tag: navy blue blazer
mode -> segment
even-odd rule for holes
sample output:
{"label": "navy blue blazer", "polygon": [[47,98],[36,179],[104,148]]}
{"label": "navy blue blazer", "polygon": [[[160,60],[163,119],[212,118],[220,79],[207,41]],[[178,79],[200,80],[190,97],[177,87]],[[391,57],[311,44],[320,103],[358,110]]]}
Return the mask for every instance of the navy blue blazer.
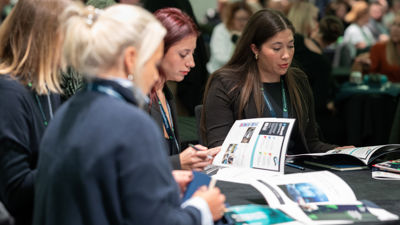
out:
{"label": "navy blue blazer", "polygon": [[201,215],[199,210],[190,206],[181,209],[180,202],[179,189],[171,173],[171,169],[165,149],[165,143],[158,127],[146,112],[137,107],[131,90],[127,89],[112,81],[104,80],[94,80],[96,84],[108,86],[118,93],[122,99],[99,92],[84,90],[66,102],[59,110],[51,124],[45,132],[41,146],[41,153],[39,159],[35,195],[34,225],[65,225],[140,224],[158,225],[163,224],[201,224]]}

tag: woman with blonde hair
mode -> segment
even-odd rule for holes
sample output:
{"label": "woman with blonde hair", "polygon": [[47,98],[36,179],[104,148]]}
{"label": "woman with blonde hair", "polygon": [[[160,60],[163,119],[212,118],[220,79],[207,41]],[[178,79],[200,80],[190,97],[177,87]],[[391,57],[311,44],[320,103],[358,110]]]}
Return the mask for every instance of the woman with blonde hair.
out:
{"label": "woman with blonde hair", "polygon": [[318,30],[318,13],[319,11],[317,7],[311,3],[307,2],[299,1],[301,2],[297,2],[292,5],[288,14],[288,18],[292,23],[295,29],[296,29],[296,33],[298,33],[304,36],[305,37],[310,37],[314,32]]}
{"label": "woman with blonde hair", "polygon": [[64,41],[64,56],[65,64],[71,66],[86,77],[87,85],[59,109],[43,138],[39,160],[35,196],[34,225],[57,224],[92,225],[105,224],[176,224],[211,224],[222,216],[224,211],[224,197],[217,188],[208,189],[204,187],[196,191],[192,197],[181,204],[179,185],[183,191],[193,175],[189,172],[173,177],[160,130],[152,119],[140,106],[148,103],[147,96],[159,77],[157,68],[160,64],[163,54],[163,40],[166,30],[150,13],[140,7],[123,4],[114,5],[103,10],[76,4],[66,9],[63,16],[65,36]]}
{"label": "woman with blonde hair", "polygon": [[0,117],[2,121],[0,127],[0,199],[16,220],[16,224],[30,224],[32,215],[34,182],[35,182],[36,166],[39,150],[39,144],[43,134],[60,102],[59,95],[55,94],[61,92],[59,71],[62,34],[59,31],[59,15],[67,4],[69,0],[19,0],[8,17],[0,26]]}

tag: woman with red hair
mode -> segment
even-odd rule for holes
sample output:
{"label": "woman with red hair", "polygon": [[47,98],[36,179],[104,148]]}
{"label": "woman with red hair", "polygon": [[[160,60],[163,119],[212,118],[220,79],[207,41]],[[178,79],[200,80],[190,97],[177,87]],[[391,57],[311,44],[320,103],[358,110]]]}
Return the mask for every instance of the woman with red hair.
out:
{"label": "woman with red hair", "polygon": [[218,152],[220,148],[210,149],[197,144],[196,149],[190,147],[182,151],[177,126],[176,106],[172,93],[165,83],[168,81],[181,82],[189,72],[195,65],[193,55],[196,46],[196,42],[199,32],[195,24],[191,18],[180,10],[176,8],[165,8],[159,10],[154,13],[155,16],[167,30],[167,34],[164,38],[164,56],[159,65],[159,69],[160,79],[153,89],[150,95],[149,113],[156,121],[162,130],[165,138],[168,144],[168,152],[173,169],[188,169],[203,170],[205,166],[209,165],[212,161],[210,156],[215,156]]}

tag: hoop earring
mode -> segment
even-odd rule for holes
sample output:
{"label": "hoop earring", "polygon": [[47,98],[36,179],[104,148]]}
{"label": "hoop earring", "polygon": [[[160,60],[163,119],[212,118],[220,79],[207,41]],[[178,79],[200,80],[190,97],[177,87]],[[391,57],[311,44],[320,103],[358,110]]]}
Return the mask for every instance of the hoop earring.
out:
{"label": "hoop earring", "polygon": [[128,80],[133,81],[134,77],[133,74],[128,74],[128,77],[127,75]]}
{"label": "hoop earring", "polygon": [[255,60],[258,60],[259,56],[259,54],[257,53],[255,53]]}

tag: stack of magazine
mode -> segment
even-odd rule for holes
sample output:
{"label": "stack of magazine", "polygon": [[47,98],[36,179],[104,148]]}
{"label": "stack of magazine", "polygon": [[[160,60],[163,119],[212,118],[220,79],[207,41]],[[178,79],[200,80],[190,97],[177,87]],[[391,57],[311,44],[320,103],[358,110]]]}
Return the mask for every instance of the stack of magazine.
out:
{"label": "stack of magazine", "polygon": [[391,160],[379,163],[373,165],[372,177],[376,179],[395,180],[400,180],[400,159],[396,159],[398,160]]}

